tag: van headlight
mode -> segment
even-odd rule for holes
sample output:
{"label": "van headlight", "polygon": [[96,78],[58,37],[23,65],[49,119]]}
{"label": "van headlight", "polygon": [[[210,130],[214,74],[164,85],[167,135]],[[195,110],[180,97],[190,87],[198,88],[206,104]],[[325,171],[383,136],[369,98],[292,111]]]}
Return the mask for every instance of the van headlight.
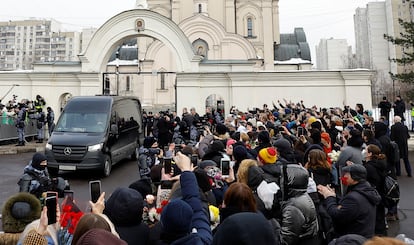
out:
{"label": "van headlight", "polygon": [[98,151],[102,149],[103,145],[103,143],[98,144],[89,146],[88,147],[88,151],[91,152]]}
{"label": "van headlight", "polygon": [[45,149],[50,150],[52,150],[52,144],[48,143],[46,143],[45,148]]}

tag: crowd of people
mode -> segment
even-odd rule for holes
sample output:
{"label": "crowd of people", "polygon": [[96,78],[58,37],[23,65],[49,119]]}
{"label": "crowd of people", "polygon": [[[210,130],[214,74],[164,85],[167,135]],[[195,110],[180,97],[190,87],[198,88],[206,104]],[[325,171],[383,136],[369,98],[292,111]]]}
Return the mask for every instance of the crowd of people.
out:
{"label": "crowd of people", "polygon": [[13,99],[6,104],[5,105],[0,103],[1,120],[0,123],[6,125],[13,125],[16,127],[18,138],[18,143],[16,146],[25,146],[25,130],[30,118],[36,122],[37,136],[37,143],[43,143],[45,136],[45,130],[47,125],[49,136],[53,130],[55,118],[53,109],[51,107],[47,107],[44,113],[44,108],[46,104],[45,99],[41,95],[37,95],[35,100],[23,99],[19,102],[17,100],[17,96],[13,94]]}
{"label": "crowd of people", "polygon": [[[91,212],[72,220],[72,232],[67,228],[67,206],[57,207],[57,223],[48,225],[47,208],[41,209],[38,202],[20,199],[14,196],[4,205],[3,216],[3,226],[11,223],[4,218],[12,216],[16,223],[23,224],[12,232],[4,228],[7,233],[21,233],[19,244],[256,244],[346,244],[404,244],[404,242],[387,236],[388,222],[398,222],[398,198],[392,202],[386,200],[384,189],[386,175],[396,179],[403,174],[399,161],[403,159],[406,176],[412,176],[408,155],[408,129],[400,115],[396,114],[393,119],[393,126],[389,125],[389,110],[381,110],[381,117],[377,122],[361,103],[355,107],[329,108],[306,107],[303,101],[293,103],[286,101],[274,103],[272,109],[265,105],[261,108],[246,112],[239,111],[235,106],[227,115],[207,109],[202,117],[193,109],[184,108],[181,116],[167,112],[145,114],[144,121],[146,135],[137,160],[139,178],[127,187],[119,187],[107,198],[104,192],[96,202],[90,202]],[[42,193],[57,187],[47,174],[47,160],[41,153],[36,153],[25,172],[34,175],[22,177],[19,195],[30,196],[37,200],[42,199]],[[393,146],[392,141],[396,142],[398,150]]]}

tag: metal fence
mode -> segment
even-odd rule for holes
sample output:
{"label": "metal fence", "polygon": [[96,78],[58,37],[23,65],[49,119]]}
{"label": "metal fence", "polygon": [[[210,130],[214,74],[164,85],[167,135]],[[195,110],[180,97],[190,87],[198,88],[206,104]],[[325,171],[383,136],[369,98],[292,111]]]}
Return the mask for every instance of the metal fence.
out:
{"label": "metal fence", "polygon": [[[14,140],[18,139],[17,130],[15,126],[15,118],[11,117],[8,117],[0,116],[0,141]],[[36,121],[38,121],[35,119],[27,119],[26,121],[25,134],[26,137],[32,137],[37,135]]]}

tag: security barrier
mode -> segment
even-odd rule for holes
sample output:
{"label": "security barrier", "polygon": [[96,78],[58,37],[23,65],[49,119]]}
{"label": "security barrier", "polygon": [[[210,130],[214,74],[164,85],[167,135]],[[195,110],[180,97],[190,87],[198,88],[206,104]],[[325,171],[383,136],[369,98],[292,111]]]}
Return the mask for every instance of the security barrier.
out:
{"label": "security barrier", "polygon": [[[12,117],[8,117],[0,116],[0,141],[14,140],[18,139],[17,130],[15,126],[15,119]],[[25,133],[25,137],[32,137],[37,135],[36,121],[38,121],[35,119],[27,119],[26,122]]]}

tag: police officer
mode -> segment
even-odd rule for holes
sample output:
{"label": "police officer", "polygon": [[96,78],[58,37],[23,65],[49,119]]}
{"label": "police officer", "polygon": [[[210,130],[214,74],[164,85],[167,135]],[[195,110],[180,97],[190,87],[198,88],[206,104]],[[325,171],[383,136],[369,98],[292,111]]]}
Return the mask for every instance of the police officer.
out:
{"label": "police officer", "polygon": [[35,110],[37,110],[37,113],[32,117],[37,120],[37,143],[43,143],[44,135],[44,128],[46,120],[46,116],[41,107]]}
{"label": "police officer", "polygon": [[47,107],[47,114],[46,119],[48,127],[48,132],[50,137],[51,135],[55,125],[54,121],[55,119],[54,111],[53,110],[51,107]]}
{"label": "police officer", "polygon": [[37,94],[36,99],[34,102],[34,107],[35,111],[38,111],[39,109],[43,109],[43,107],[46,103],[43,97],[39,95],[38,96]]}
{"label": "police officer", "polygon": [[20,104],[16,106],[15,107],[15,112],[17,115],[16,123],[15,125],[17,129],[19,143],[15,146],[24,146],[25,144],[25,120],[27,115],[25,106],[24,104]]}

